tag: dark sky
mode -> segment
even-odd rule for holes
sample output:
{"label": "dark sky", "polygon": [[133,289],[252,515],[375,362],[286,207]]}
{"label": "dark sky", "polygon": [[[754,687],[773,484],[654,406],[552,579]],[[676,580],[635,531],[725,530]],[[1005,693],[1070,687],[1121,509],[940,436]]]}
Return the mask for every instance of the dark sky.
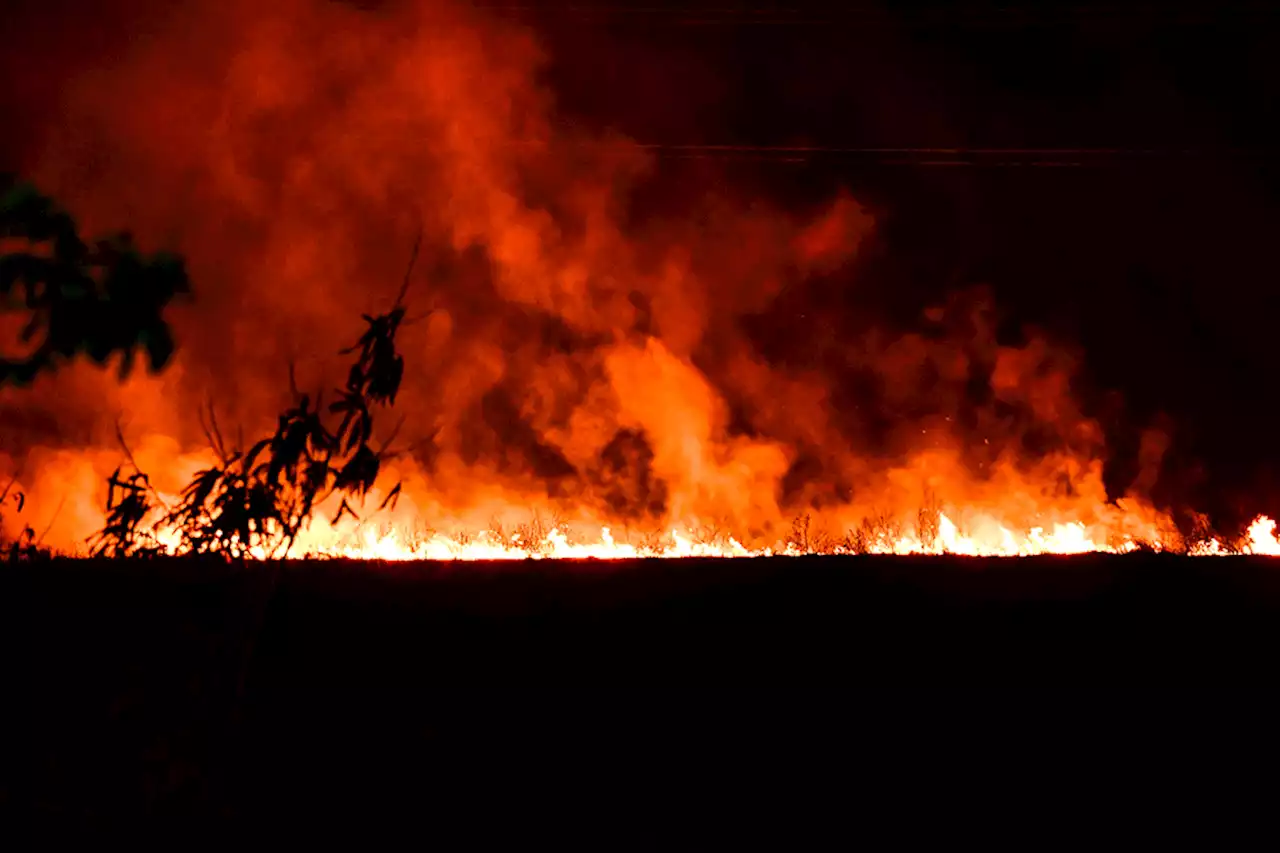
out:
{"label": "dark sky", "polygon": [[[714,167],[716,175],[803,204],[842,184],[875,211],[881,223],[881,244],[867,261],[860,290],[877,294],[877,309],[912,316],[928,301],[954,286],[989,283],[1015,320],[1040,324],[1085,348],[1088,375],[1083,392],[1117,424],[1145,425],[1164,412],[1176,426],[1176,447],[1186,469],[1204,463],[1219,494],[1247,491],[1275,507],[1280,498],[1280,407],[1275,404],[1277,296],[1275,250],[1280,222],[1277,181],[1280,6],[1223,2],[1132,4],[966,3],[852,3],[837,11],[832,3],[752,4],[601,3],[482,4],[535,25],[553,58],[547,74],[566,115],[657,145],[805,146],[816,152],[663,150],[663,172],[669,181]],[[164,9],[159,0],[116,0],[108,10],[93,2],[17,0],[6,5],[6,27],[23,49],[0,53],[0,107],[14,119],[0,144],[0,163],[19,169],[66,79],[87,63],[109,62],[113,49]],[[867,152],[866,148],[962,149],[961,154]],[[1137,435],[1115,426],[1120,444]],[[977,153],[972,149],[1017,149],[1012,153]],[[1085,149],[1067,155],[1039,149]]]}

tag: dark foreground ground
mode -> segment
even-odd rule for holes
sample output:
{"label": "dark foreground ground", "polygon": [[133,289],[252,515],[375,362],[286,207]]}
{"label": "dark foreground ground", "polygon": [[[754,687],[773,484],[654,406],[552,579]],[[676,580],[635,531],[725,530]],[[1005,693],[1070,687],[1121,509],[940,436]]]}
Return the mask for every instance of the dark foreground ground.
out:
{"label": "dark foreground ground", "polygon": [[[815,815],[918,806],[927,789],[946,802],[977,796],[1002,823],[1045,806],[1047,779],[1071,788],[1076,806],[1100,797],[1128,814],[1156,789],[1165,825],[1176,802],[1251,779],[1228,799],[1239,808],[1274,800],[1280,705],[1269,690],[1280,682],[1280,561],[1129,556],[1003,560],[885,558],[657,561],[631,564],[376,565],[333,562],[230,568],[210,564],[61,562],[4,569],[2,608],[7,680],[0,802],[10,812],[105,823],[142,815],[293,820],[313,828],[350,813],[412,813],[434,828],[447,819],[474,833],[547,825],[604,826],[622,840],[641,838],[669,805],[740,829],[790,803]],[[784,838],[813,827],[811,819],[786,818]],[[937,690],[975,687],[1036,687],[1030,692]],[[1162,690],[1065,692],[1072,687]]]}

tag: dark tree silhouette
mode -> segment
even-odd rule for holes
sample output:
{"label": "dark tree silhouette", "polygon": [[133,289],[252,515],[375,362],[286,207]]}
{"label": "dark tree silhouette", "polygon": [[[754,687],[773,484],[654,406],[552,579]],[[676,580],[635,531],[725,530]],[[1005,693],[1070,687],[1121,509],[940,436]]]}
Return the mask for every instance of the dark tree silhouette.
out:
{"label": "dark tree silhouette", "polygon": [[122,378],[131,371],[138,349],[144,350],[152,372],[167,366],[175,350],[172,334],[162,315],[165,308],[177,295],[191,292],[182,258],[164,253],[144,256],[134,245],[129,234],[123,233],[89,242],[80,237],[74,220],[51,200],[31,186],[0,175],[0,259],[0,311],[29,313],[30,317],[21,333],[21,344],[30,349],[24,356],[10,357],[0,353],[0,383],[29,384],[40,374],[83,355],[102,365],[118,353]]}
{"label": "dark tree silhouette", "polygon": [[[128,557],[152,554],[158,549],[156,531],[162,527],[174,532],[177,553],[241,559],[257,553],[270,557],[287,557],[318,506],[337,494],[341,499],[333,523],[345,516],[358,517],[352,503],[360,504],[375,484],[399,427],[398,423],[378,448],[373,447],[374,412],[393,406],[402,381],[405,361],[397,348],[396,335],[406,322],[404,299],[421,242],[415,246],[402,288],[388,313],[363,316],[367,328],[353,346],[340,350],[340,354],[355,356],[343,388],[335,390],[336,399],[326,407],[320,396],[298,393],[292,369],[288,372],[296,403],[280,414],[275,432],[246,449],[227,447],[212,407],[200,419],[218,462],[197,474],[183,492],[177,507],[166,508],[130,455],[133,474],[123,479],[119,470],[110,478],[106,526],[93,540],[94,555]],[[388,493],[378,509],[394,505],[402,489],[398,483]]]}

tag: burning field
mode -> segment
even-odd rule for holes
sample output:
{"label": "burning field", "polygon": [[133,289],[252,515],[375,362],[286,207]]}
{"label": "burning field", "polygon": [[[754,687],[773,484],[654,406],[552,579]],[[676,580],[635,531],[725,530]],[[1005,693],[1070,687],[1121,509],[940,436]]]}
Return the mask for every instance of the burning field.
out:
{"label": "burning field", "polygon": [[[545,77],[550,58],[530,28],[448,1],[356,5],[308,0],[262,4],[235,0],[149,12],[149,26],[57,82],[57,117],[43,120],[21,172],[68,208],[89,234],[128,227],[142,246],[181,253],[195,294],[167,312],[178,348],[170,366],[152,376],[72,362],[24,387],[0,388],[0,455],[6,535],[70,554],[131,555],[205,553],[266,558],[320,556],[390,560],[684,557],[870,553],[1006,556],[1147,550],[1203,555],[1280,553],[1268,507],[1214,517],[1176,488],[1177,442],[1166,422],[1128,423],[1129,445],[1118,463],[1112,426],[1080,391],[1085,351],[1034,328],[1014,328],[989,290],[963,283],[901,323],[864,309],[862,277],[868,256],[884,249],[877,214],[838,186],[816,201],[787,204],[716,179],[673,183],[650,147],[565,113]],[[27,319],[5,315],[15,334]]]}

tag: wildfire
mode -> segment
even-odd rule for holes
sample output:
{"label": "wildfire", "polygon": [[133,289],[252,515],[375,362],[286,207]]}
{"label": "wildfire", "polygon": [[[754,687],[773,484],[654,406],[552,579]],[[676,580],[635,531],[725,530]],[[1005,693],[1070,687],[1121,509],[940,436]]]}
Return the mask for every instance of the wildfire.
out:
{"label": "wildfire", "polygon": [[[301,529],[287,519],[286,556],[418,560],[614,559],[834,554],[945,554],[1004,557],[1151,550],[1198,555],[1280,555],[1275,521],[1260,514],[1241,536],[1187,538],[1153,502],[1172,440],[1161,428],[1144,429],[1131,482],[1118,487],[1102,475],[1115,450],[1099,420],[1071,393],[1081,355],[1030,330],[1014,344],[995,334],[1002,320],[988,292],[954,292],[908,327],[878,315],[855,261],[877,223],[843,188],[801,213],[734,192],[717,174],[663,199],[652,150],[558,113],[535,34],[451,0],[414,0],[377,13],[344,3],[292,0],[270,3],[193,1],[124,55],[66,81],[52,125],[28,135],[48,142],[31,163],[31,179],[65,202],[89,231],[126,225],[144,245],[180,248],[201,304],[173,312],[176,361],[164,375],[120,381],[76,363],[24,390],[0,389],[0,488],[24,494],[25,516],[0,506],[9,537],[33,528],[46,546],[73,553],[111,521],[102,508],[112,470],[148,483],[145,531],[163,550],[200,549],[190,530],[164,526],[196,475],[214,464],[201,405],[217,403],[230,463],[284,423],[285,446],[326,429],[345,435],[304,460],[343,466],[317,476],[295,451],[290,470],[367,499],[358,520],[329,503]],[[350,349],[364,314],[388,311],[401,280],[395,384],[403,393],[372,395],[373,380],[347,381]],[[235,533],[204,506],[190,515],[216,534]],[[374,512],[400,480],[399,506]],[[276,557],[249,541],[245,557]]]}

